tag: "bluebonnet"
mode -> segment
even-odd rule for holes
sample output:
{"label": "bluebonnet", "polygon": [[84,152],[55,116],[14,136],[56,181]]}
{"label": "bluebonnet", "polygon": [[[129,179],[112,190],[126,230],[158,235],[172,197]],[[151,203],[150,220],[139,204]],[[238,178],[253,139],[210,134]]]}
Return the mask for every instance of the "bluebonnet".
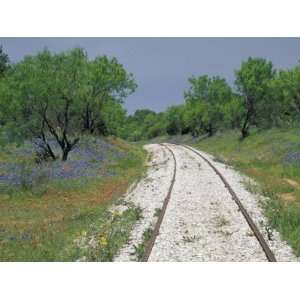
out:
{"label": "bluebonnet", "polygon": [[300,166],[300,153],[299,151],[297,152],[291,152],[284,156],[283,161],[283,163],[287,165],[291,165]]}
{"label": "bluebonnet", "polygon": [[[111,158],[115,158],[118,159],[126,157],[126,153],[121,151],[115,146],[106,142],[102,139],[93,137],[83,137],[73,150],[70,152],[68,160],[63,162],[59,160],[55,161],[44,162],[41,164],[35,164],[33,160],[35,153],[41,141],[35,139],[34,143],[27,141],[21,146],[13,150],[11,154],[16,160],[13,162],[0,162],[0,183],[19,185],[25,184],[22,181],[26,180],[26,185],[31,186],[42,177],[47,177],[49,180],[54,179],[65,179],[97,176],[98,175],[114,176],[118,173],[111,171],[107,171],[104,175],[103,172],[104,162]],[[60,149],[53,139],[48,141],[56,155],[60,153]],[[25,160],[31,161],[27,163],[24,163],[24,159]]]}

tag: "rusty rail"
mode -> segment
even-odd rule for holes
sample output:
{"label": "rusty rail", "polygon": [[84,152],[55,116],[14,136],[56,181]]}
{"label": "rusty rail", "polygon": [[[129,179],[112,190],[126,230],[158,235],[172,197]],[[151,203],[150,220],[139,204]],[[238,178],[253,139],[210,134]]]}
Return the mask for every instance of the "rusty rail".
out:
{"label": "rusty rail", "polygon": [[162,146],[166,148],[171,154],[173,158],[174,162],[174,168],[173,175],[170,186],[168,190],[168,192],[164,200],[162,208],[160,213],[151,236],[149,240],[146,245],[141,261],[146,262],[147,262],[149,258],[156,239],[159,234],[160,227],[166,211],[166,209],[170,199],[176,176],[176,159],[174,154],[172,150],[167,146],[163,144],[159,144]]}
{"label": "rusty rail", "polygon": [[235,201],[239,209],[242,213],[253,233],[257,239],[261,246],[269,262],[276,262],[276,260],[275,256],[264,238],[256,225],[239,199],[238,197],[227,181],[218,169],[206,158],[197,151],[192,148],[192,147],[185,145],[179,145],[193,152],[204,160],[215,172],[220,178],[231,195],[233,200]]}

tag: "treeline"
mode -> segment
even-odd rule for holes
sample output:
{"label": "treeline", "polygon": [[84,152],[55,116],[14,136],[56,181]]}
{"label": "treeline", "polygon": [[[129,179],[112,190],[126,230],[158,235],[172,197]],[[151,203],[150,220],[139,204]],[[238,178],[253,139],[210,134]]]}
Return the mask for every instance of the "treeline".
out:
{"label": "treeline", "polygon": [[66,160],[69,153],[78,142],[82,133],[109,135],[118,135],[126,120],[126,112],[122,105],[125,98],[135,90],[137,86],[132,74],[128,73],[116,58],[109,58],[105,56],[99,56],[91,60],[82,48],[56,54],[45,50],[34,56],[27,56],[21,61],[15,64],[10,64],[7,56],[0,47],[0,126],[2,143],[19,140],[33,139],[38,146],[40,159],[50,159],[54,160],[57,158],[53,151],[49,140],[55,140],[61,149],[61,159]]}
{"label": "treeline", "polygon": [[213,136],[218,130],[231,129],[239,129],[241,133],[241,139],[245,138],[250,134],[251,128],[263,129],[274,127],[298,126],[300,114],[300,65],[288,70],[275,70],[271,62],[261,58],[250,58],[242,63],[240,69],[235,71],[235,80],[233,88],[228,84],[225,79],[218,76],[210,77],[206,75],[189,78],[189,89],[184,92],[184,104],[170,107],[163,113],[158,113],[148,110],[140,110],[128,118],[126,129],[122,131],[123,137],[133,141],[152,138],[159,135],[167,134],[172,135],[189,133],[195,136],[204,135]]}
{"label": "treeline", "polygon": [[230,86],[225,79],[218,76],[194,76],[188,79],[189,87],[184,93],[184,104],[170,107],[164,112],[157,113],[147,109],[137,111],[128,117],[123,106],[124,99],[135,91],[137,85],[132,74],[127,71],[117,59],[104,56],[89,59],[85,50],[77,48],[65,52],[55,53],[45,50],[33,56],[27,56],[20,62],[12,64],[0,46],[0,144],[29,139],[35,141],[39,150],[37,154],[43,160],[54,160],[58,158],[53,151],[51,141],[55,140],[61,149],[60,159],[66,160],[69,153],[79,141],[82,134],[114,135],[133,141],[144,140],[167,134],[172,135],[189,133],[194,136],[204,135],[213,136],[218,130],[239,129],[243,140],[251,133],[252,128],[261,129],[275,127],[297,126],[299,122],[300,108],[300,65],[288,70],[275,70],[271,62],[261,58],[250,58],[242,63],[240,68],[236,70],[234,86]]}

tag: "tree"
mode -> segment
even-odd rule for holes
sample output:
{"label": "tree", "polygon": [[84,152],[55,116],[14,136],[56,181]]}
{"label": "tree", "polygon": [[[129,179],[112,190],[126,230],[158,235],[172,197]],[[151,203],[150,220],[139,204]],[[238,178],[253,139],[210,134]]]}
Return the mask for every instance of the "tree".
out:
{"label": "tree", "polygon": [[145,139],[152,138],[156,136],[160,133],[164,133],[163,120],[163,113],[158,114],[152,110],[146,109],[142,109],[140,110],[136,110],[133,115],[127,117],[126,121],[124,124],[124,128],[122,128],[121,137],[134,141]]}
{"label": "tree", "polygon": [[193,76],[190,78],[188,80],[190,87],[188,91],[184,93],[184,97],[186,101],[193,102],[201,100],[202,101],[208,101],[209,96],[208,94],[209,86],[211,82],[211,80],[208,75],[203,75],[197,77]]}
{"label": "tree", "polygon": [[240,127],[242,120],[242,98],[241,96],[237,94],[233,94],[230,100],[224,104],[223,111],[224,123],[224,127],[233,129],[237,128],[241,128]]}
{"label": "tree", "polygon": [[244,113],[242,127],[241,126],[242,139],[249,135],[249,128],[251,125],[255,125],[259,124],[259,120],[260,114],[263,110],[265,102],[269,100],[267,98],[268,88],[269,84],[272,78],[274,78],[275,72],[273,68],[272,62],[266,60],[261,58],[252,58],[250,57],[247,61],[243,62],[240,69],[235,72],[236,78],[235,83],[239,91],[243,97],[243,103]]}
{"label": "tree", "polygon": [[126,121],[126,111],[120,103],[112,99],[107,99],[103,105],[100,114],[100,119],[103,123],[103,127],[101,131],[103,133],[106,135],[112,135],[119,136],[121,133]]}
{"label": "tree", "polygon": [[185,104],[185,108],[183,114],[183,121],[185,125],[185,127],[189,129],[188,130],[194,137],[199,136],[201,132],[203,132],[204,125],[203,124],[203,116],[205,107],[201,101],[197,101],[193,102],[189,101]]}
{"label": "tree", "polygon": [[101,117],[101,111],[106,101],[112,104],[114,100],[119,103],[123,103],[123,101],[126,97],[134,92],[137,86],[135,82],[132,74],[127,72],[122,65],[118,62],[116,58],[109,59],[107,56],[100,56],[89,62],[88,66],[87,83],[87,92],[85,100],[85,108],[82,114],[83,126],[83,130],[93,132],[98,129],[100,133],[105,134],[105,127],[108,127],[102,122],[104,121]]}
{"label": "tree", "polygon": [[[190,87],[188,91],[184,93],[185,100],[192,106],[197,104],[197,116],[202,119],[196,122],[203,127],[210,137],[222,126],[224,119],[224,107],[227,102],[231,101],[232,95],[232,91],[226,80],[218,76],[211,77],[211,78],[206,75],[198,77],[193,77],[189,79]],[[193,117],[195,117],[195,113],[192,113]]]}
{"label": "tree", "polygon": [[[161,113],[157,113],[154,115],[149,115],[148,118],[148,125],[149,123],[147,130],[146,137],[149,139],[159,136],[164,135],[166,132],[165,116],[164,112],[159,112]],[[150,123],[149,121],[150,118]]]}
{"label": "tree", "polygon": [[176,106],[170,106],[165,113],[166,131],[169,135],[183,134],[182,133],[184,129],[183,115],[184,107],[183,105],[180,105]]}
{"label": "tree", "polygon": [[[4,52],[2,46],[0,46],[0,84],[3,79],[4,75],[9,69],[9,58],[7,54],[5,53]],[[5,104],[3,107],[3,103],[1,100],[1,94],[0,97],[0,129],[3,125],[4,127],[5,111],[6,111]],[[0,88],[1,90],[1,85]],[[2,140],[1,137],[0,139]]]}
{"label": "tree", "polygon": [[277,73],[275,77],[270,83],[270,93],[269,95],[272,101],[271,105],[267,107],[268,112],[267,117],[272,119],[272,125],[279,126],[285,125],[289,125],[295,122],[299,125],[300,105],[300,64],[294,68],[287,70],[282,70]]}
{"label": "tree", "polygon": [[2,46],[0,46],[0,78],[3,77],[4,73],[8,70],[10,65],[9,62],[9,58],[7,54],[5,53],[4,52]]}
{"label": "tree", "polygon": [[79,122],[79,115],[83,108],[83,101],[86,90],[86,78],[87,54],[81,49],[74,49],[74,50],[57,54],[51,54],[47,49],[37,55],[25,57],[24,60],[13,66],[12,71],[6,78],[6,90],[4,98],[10,110],[8,115],[10,123],[12,123],[22,131],[24,137],[31,137],[39,139],[39,145],[52,159],[56,158],[48,140],[49,135],[56,140],[62,151],[62,160],[67,160],[68,154],[79,141],[79,137],[77,133],[77,125]]}

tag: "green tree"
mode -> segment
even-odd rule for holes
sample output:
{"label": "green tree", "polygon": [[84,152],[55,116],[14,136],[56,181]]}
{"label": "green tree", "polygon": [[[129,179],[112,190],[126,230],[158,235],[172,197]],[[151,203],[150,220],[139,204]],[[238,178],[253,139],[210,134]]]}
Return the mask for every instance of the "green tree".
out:
{"label": "green tree", "polygon": [[231,101],[232,95],[232,91],[226,80],[218,76],[211,77],[211,78],[206,75],[198,77],[193,77],[189,79],[190,87],[188,91],[183,94],[187,103],[191,103],[191,105],[197,103],[197,115],[202,119],[197,122],[202,126],[209,136],[211,136],[223,125],[224,119],[224,107],[227,102]]}
{"label": "green tree", "polygon": [[4,54],[3,48],[4,47],[0,46],[0,79],[9,68],[10,64],[8,55],[5,52]]}
{"label": "green tree", "polygon": [[183,105],[180,105],[176,106],[170,106],[165,113],[166,131],[169,135],[183,134],[184,129],[183,114],[184,110],[184,106]]}
{"label": "green tree", "polygon": [[233,94],[230,100],[224,104],[223,110],[224,116],[224,126],[227,128],[235,129],[236,128],[240,128],[240,127],[242,120],[242,115],[243,111],[242,104],[242,99],[241,95]]}
{"label": "green tree", "polygon": [[86,91],[86,78],[87,54],[81,49],[75,49],[71,51],[58,54],[51,54],[47,49],[37,55],[25,57],[24,60],[14,65],[12,70],[9,75],[5,78],[6,82],[4,92],[4,98],[9,111],[7,120],[9,124],[13,124],[22,134],[24,138],[28,137],[39,138],[39,146],[54,160],[56,157],[51,148],[48,137],[54,138],[60,147],[62,152],[61,159],[66,160],[69,153],[79,141],[79,137],[77,133],[80,112],[83,110],[83,101]]}
{"label": "green tree", "polygon": [[242,126],[241,128],[242,138],[244,138],[249,135],[249,127],[252,125],[259,125],[259,119],[265,107],[266,101],[268,101],[267,97],[269,84],[272,78],[274,78],[275,72],[273,68],[272,62],[266,60],[261,58],[252,58],[250,57],[247,61],[243,62],[240,69],[235,72],[236,78],[235,83],[239,91],[243,97],[243,102],[244,114]]}
{"label": "green tree", "polygon": [[282,70],[277,73],[275,77],[270,83],[270,93],[269,95],[272,101],[267,107],[268,113],[266,118],[271,118],[272,122],[272,125],[279,126],[291,125],[294,123],[299,124],[300,106],[300,67],[299,65],[294,68],[287,70]]}
{"label": "green tree", "polygon": [[149,115],[150,121],[147,129],[147,133],[146,135],[149,140],[150,137],[150,139],[155,137],[164,135],[166,132],[165,116],[164,112],[160,112],[162,113],[157,113],[154,115]]}
{"label": "green tree", "polygon": [[[10,66],[9,62],[9,58],[7,54],[5,53],[4,52],[2,46],[0,46],[0,91],[1,89],[1,81],[3,80],[4,74],[8,71]],[[2,100],[1,99],[1,93],[0,96],[0,128],[4,126],[5,115],[6,113],[6,108]],[[0,136],[0,143],[2,139],[3,141],[3,137],[1,138]],[[4,88],[3,85],[2,83],[2,88]]]}
{"label": "green tree", "polygon": [[151,138],[155,136],[157,132],[162,132],[161,127],[161,114],[158,114],[151,110],[147,109],[142,109],[140,110],[136,110],[134,114],[127,117],[126,122],[122,130],[121,137],[134,141]]}
{"label": "green tree", "polygon": [[126,111],[120,103],[112,99],[107,99],[103,105],[100,114],[100,120],[102,120],[103,124],[103,129],[99,131],[104,134],[107,135],[111,135],[120,136],[126,121]]}
{"label": "green tree", "polygon": [[184,109],[183,116],[183,121],[185,125],[185,126],[191,134],[195,137],[200,135],[203,130],[204,126],[203,123],[203,119],[204,111],[205,107],[201,101],[197,101],[191,102],[192,101],[187,101],[187,102]]}
{"label": "green tree", "polygon": [[135,82],[132,74],[127,72],[122,65],[118,62],[116,58],[109,58],[106,56],[100,56],[89,62],[88,66],[87,83],[87,91],[85,101],[85,107],[82,114],[83,126],[83,130],[93,132],[97,129],[104,134],[107,127],[104,123],[104,121],[101,117],[101,111],[103,107],[113,103],[113,101],[120,103],[122,103],[126,97],[134,92],[137,86]]}

